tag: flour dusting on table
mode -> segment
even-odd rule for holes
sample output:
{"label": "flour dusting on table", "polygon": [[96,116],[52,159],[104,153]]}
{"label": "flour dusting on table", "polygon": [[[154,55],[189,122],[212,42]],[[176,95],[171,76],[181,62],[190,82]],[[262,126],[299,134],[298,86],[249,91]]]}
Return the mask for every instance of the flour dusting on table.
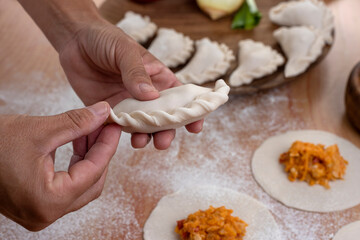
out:
{"label": "flour dusting on table", "polygon": [[[168,151],[157,151],[151,145],[141,150],[135,150],[131,148],[128,134],[123,133],[117,154],[111,162],[104,190],[101,197],[80,210],[65,216],[41,232],[32,233],[0,215],[0,239],[121,239],[126,240],[141,239],[144,221],[161,197],[182,188],[200,185],[211,185],[230,188],[256,198],[267,206],[274,216],[280,227],[284,239],[304,240],[329,239],[334,234],[328,230],[334,227],[329,222],[336,224],[336,229],[347,223],[347,219],[356,217],[351,210],[326,214],[309,213],[287,208],[270,197],[258,186],[251,174],[250,161],[252,153],[267,137],[289,130],[307,128],[301,116],[301,110],[296,107],[296,102],[287,97],[287,89],[283,88],[250,96],[238,97],[231,97],[229,102],[213,113],[206,119],[203,131],[199,134],[189,134],[183,129],[177,130],[177,136]],[[27,82],[17,81],[0,87],[0,114],[9,114],[22,113],[34,115],[51,115],[82,106],[81,102],[65,80],[60,76],[56,79],[48,79],[40,72],[35,72],[26,78]],[[66,170],[72,149],[68,143],[57,151],[56,170]],[[19,79],[26,77],[19,75]]]}

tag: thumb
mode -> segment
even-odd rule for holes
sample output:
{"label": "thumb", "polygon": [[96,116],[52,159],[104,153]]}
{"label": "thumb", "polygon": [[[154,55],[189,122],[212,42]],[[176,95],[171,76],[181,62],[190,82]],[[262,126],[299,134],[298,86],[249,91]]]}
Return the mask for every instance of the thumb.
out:
{"label": "thumb", "polygon": [[106,102],[100,102],[85,108],[73,110],[57,115],[49,117],[46,124],[47,128],[43,133],[47,135],[47,144],[52,150],[71,141],[87,135],[93,132],[97,129],[103,125],[109,115],[110,111],[110,105]]}
{"label": "thumb", "polygon": [[151,100],[159,97],[159,93],[153,85],[151,80],[147,72],[146,72],[141,54],[137,51],[133,49],[128,49],[131,51],[126,51],[123,55],[122,59],[119,63],[119,67],[121,72],[123,82],[126,88],[131,95],[135,98],[139,100]]}

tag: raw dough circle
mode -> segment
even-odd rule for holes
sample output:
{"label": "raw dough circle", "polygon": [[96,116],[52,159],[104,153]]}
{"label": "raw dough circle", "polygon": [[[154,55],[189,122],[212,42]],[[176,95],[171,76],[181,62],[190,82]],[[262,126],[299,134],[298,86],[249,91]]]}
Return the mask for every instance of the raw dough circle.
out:
{"label": "raw dough circle", "polygon": [[[307,211],[318,212],[327,212],[343,210],[360,204],[360,150],[350,142],[331,133],[315,130],[301,130],[299,131],[290,131],[284,134],[272,137],[266,140],[255,152],[252,159],[252,169],[255,179],[268,194],[287,206]],[[330,184],[331,189],[326,189],[320,185],[309,186],[308,183],[299,181],[291,182],[287,179],[287,175],[283,169],[283,165],[278,162],[279,156],[290,148],[291,144],[297,140],[318,144],[324,144],[326,147],[334,144],[338,145],[341,155],[349,162],[344,179],[332,182]]]}
{"label": "raw dough circle", "polygon": [[204,210],[208,209],[210,205],[217,207],[223,206],[234,211],[232,216],[237,216],[248,224],[244,240],[281,240],[278,226],[269,210],[261,203],[247,195],[229,189],[210,186],[204,186],[200,187],[194,187],[190,189],[183,189],[177,192],[162,198],[157,205],[146,222],[144,228],[144,240],[179,240],[178,235],[175,233],[176,221],[184,219],[190,214],[200,210]]}
{"label": "raw dough circle", "polygon": [[336,234],[332,240],[358,240],[360,235],[360,221],[356,221],[356,222],[351,223],[341,228]]}

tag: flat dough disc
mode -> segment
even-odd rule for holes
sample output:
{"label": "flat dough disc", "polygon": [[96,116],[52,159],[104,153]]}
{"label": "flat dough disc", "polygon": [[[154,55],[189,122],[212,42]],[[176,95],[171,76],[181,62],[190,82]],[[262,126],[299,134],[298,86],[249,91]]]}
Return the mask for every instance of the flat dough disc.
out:
{"label": "flat dough disc", "polygon": [[356,221],[356,222],[351,223],[341,228],[336,234],[332,240],[359,240],[360,232],[360,221]]}
{"label": "flat dough disc", "polygon": [[234,210],[232,216],[237,216],[248,224],[247,230],[244,240],[281,240],[278,226],[269,210],[261,203],[247,195],[229,189],[210,186],[204,186],[200,187],[194,187],[190,189],[183,189],[177,192],[162,198],[153,211],[144,226],[144,240],[178,240],[179,238],[175,231],[176,221],[187,218],[188,215],[199,210],[206,210],[211,205],[215,207],[225,206],[226,208]]}
{"label": "flat dough disc", "polygon": [[[329,212],[347,209],[360,204],[360,150],[350,142],[331,133],[315,130],[302,130],[298,131],[291,131],[284,134],[272,137],[266,140],[255,152],[252,159],[252,169],[255,179],[268,194],[287,206],[307,211],[318,212]],[[279,156],[290,148],[291,144],[297,140],[314,143],[315,144],[324,144],[326,147],[334,144],[338,145],[341,155],[349,162],[344,179],[330,182],[330,189],[326,189],[320,185],[309,186],[308,183],[299,181],[291,182],[287,179],[287,175],[284,170],[284,166],[278,162]]]}

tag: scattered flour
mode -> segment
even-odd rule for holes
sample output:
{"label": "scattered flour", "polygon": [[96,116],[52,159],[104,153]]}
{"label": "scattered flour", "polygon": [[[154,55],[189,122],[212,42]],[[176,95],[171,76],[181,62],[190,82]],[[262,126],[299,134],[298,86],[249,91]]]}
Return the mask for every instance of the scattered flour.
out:
{"label": "scattered flour", "polygon": [[[287,208],[270,197],[258,186],[251,174],[250,161],[252,153],[261,142],[269,136],[289,130],[307,128],[306,124],[301,117],[302,111],[296,107],[296,102],[287,97],[287,89],[283,87],[264,93],[242,97],[236,96],[230,98],[229,102],[213,113],[206,119],[203,132],[196,135],[187,133],[184,129],[177,130],[177,136],[168,151],[157,151],[150,145],[144,149],[135,150],[130,147],[129,134],[123,134],[118,151],[110,165],[106,183],[102,196],[82,209],[65,216],[43,231],[36,233],[32,233],[0,215],[0,239],[121,239],[126,240],[141,239],[143,226],[152,209],[163,196],[184,187],[199,185],[211,185],[228,188],[248,194],[265,204],[273,214],[281,229],[283,239],[301,240],[330,239],[333,233],[330,229],[338,229],[352,219],[360,218],[350,210],[326,214],[309,213]],[[27,83],[17,81],[13,84],[0,87],[0,99],[6,103],[0,105],[0,114],[13,113],[22,113],[34,115],[48,115],[83,106],[81,102],[61,75],[56,79],[48,79],[42,73],[38,72],[27,77]],[[65,145],[57,151],[56,170],[66,170],[71,154],[71,145]],[[21,96],[16,99],[12,96]]]}

